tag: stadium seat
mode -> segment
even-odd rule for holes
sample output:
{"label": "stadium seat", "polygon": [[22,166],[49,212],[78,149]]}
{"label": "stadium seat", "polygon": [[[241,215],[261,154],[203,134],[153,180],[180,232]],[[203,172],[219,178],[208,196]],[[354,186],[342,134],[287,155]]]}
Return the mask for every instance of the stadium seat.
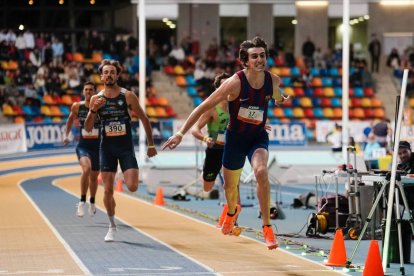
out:
{"label": "stadium seat", "polygon": [[354,87],[353,89],[355,98],[356,97],[360,97],[360,98],[364,96],[364,93],[362,88],[358,87]]}
{"label": "stadium seat", "polygon": [[364,96],[367,97],[373,97],[375,95],[374,91],[371,87],[368,87],[364,88]]}
{"label": "stadium seat", "polygon": [[270,72],[279,76],[280,76],[280,72],[281,72],[280,68],[276,67],[271,67],[270,70]]}
{"label": "stadium seat", "polygon": [[338,68],[334,67],[333,67],[329,69],[329,75],[332,77],[338,77],[339,75],[339,73]]}
{"label": "stadium seat", "polygon": [[334,91],[335,90],[331,87],[324,87],[323,90],[324,96],[327,97],[333,97],[335,96]]}
{"label": "stadium seat", "polygon": [[357,98],[353,98],[351,99],[350,100],[351,106],[354,108],[359,107],[363,106],[362,105],[361,99]]}
{"label": "stadium seat", "polygon": [[342,85],[342,79],[338,77],[337,78],[333,78],[332,81],[332,86],[337,87],[341,87]]}
{"label": "stadium seat", "polygon": [[197,85],[197,83],[193,76],[192,75],[188,75],[184,78],[186,78],[187,85],[189,86],[193,86]]}
{"label": "stadium seat", "polygon": [[342,105],[342,103],[341,98],[333,98],[332,97],[331,102],[332,107],[341,107]]}
{"label": "stadium seat", "polygon": [[13,106],[12,107],[12,108],[15,114],[18,115],[24,115],[24,113],[21,107],[17,105]]}
{"label": "stadium seat", "polygon": [[334,93],[336,97],[342,97],[342,88],[340,87],[335,87],[334,89]]}
{"label": "stadium seat", "polygon": [[327,77],[329,73],[327,69],[323,68],[319,69],[320,76],[325,77]]}
{"label": "stadium seat", "polygon": [[[373,107],[382,107],[382,103],[380,99],[375,97],[371,99],[372,108]],[[411,104],[409,100],[409,104],[412,108],[413,107],[414,107],[414,103],[414,99],[412,103],[413,105],[413,106],[411,106]]]}
{"label": "stadium seat", "polygon": [[320,107],[321,105],[321,98],[313,98],[312,101],[312,105],[315,107]]}
{"label": "stadium seat", "polygon": [[284,108],[284,114],[286,118],[290,118],[294,117],[293,110],[292,108]]}
{"label": "stadium seat", "polygon": [[22,108],[23,114],[27,116],[32,116],[33,114],[33,112],[30,106],[28,105],[23,105]]}
{"label": "stadium seat", "polygon": [[364,114],[365,118],[373,118],[375,114],[374,110],[370,108],[365,108],[364,110]]}
{"label": "stadium seat", "polygon": [[322,80],[322,86],[327,87],[332,87],[333,85],[332,79],[328,77],[323,77]]}
{"label": "stadium seat", "polygon": [[292,101],[292,105],[295,107],[297,107],[301,106],[300,100],[301,99],[296,97],[291,100]]}
{"label": "stadium seat", "polygon": [[12,108],[9,104],[3,104],[2,110],[3,114],[7,116],[11,116],[16,115]]}
{"label": "stadium seat", "polygon": [[68,116],[70,114],[70,110],[69,110],[68,106],[60,106],[60,110],[61,112],[64,116]]}
{"label": "stadium seat", "polygon": [[312,100],[308,97],[303,97],[301,98],[300,99],[300,104],[301,106],[306,108],[307,107],[312,107]]}
{"label": "stadium seat", "polygon": [[287,87],[292,86],[291,78],[289,77],[283,77],[282,80],[283,86]]}
{"label": "stadium seat", "polygon": [[163,108],[165,107],[156,107],[155,109],[156,115],[156,117],[160,117],[163,118],[168,117],[168,115],[165,109]]}
{"label": "stadium seat", "polygon": [[51,114],[50,108],[48,106],[44,105],[42,105],[40,109],[41,114],[46,116],[50,116]]}
{"label": "stadium seat", "polygon": [[156,117],[156,112],[154,107],[146,107],[146,112],[149,117]]}
{"label": "stadium seat", "polygon": [[293,116],[296,118],[303,118],[304,116],[304,112],[302,108],[300,107],[295,107],[293,110]]}
{"label": "stadium seat", "polygon": [[333,111],[333,117],[336,118],[342,118],[342,108],[334,108]]}
{"label": "stadium seat", "polygon": [[314,90],[314,96],[317,97],[322,97],[324,94],[323,89],[320,87],[316,88]]}
{"label": "stadium seat", "polygon": [[303,88],[299,87],[295,87],[294,90],[294,96],[297,97],[301,97],[305,95]]}
{"label": "stadium seat", "polygon": [[66,105],[72,105],[72,98],[68,95],[63,95],[62,98],[62,103]]}
{"label": "stadium seat", "polygon": [[295,96],[295,93],[293,88],[291,87],[284,87],[286,88],[282,88],[283,92],[284,95],[287,96],[293,96],[291,97]]}
{"label": "stadium seat", "polygon": [[173,75],[175,74],[174,69],[175,68],[169,65],[168,65],[164,67],[164,72],[168,75]]}
{"label": "stadium seat", "polygon": [[269,106],[267,110],[267,116],[269,119],[274,117],[273,110],[273,108]]}
{"label": "stadium seat", "polygon": [[198,93],[195,87],[194,86],[190,86],[186,88],[187,93],[190,97],[194,97],[198,95]]}
{"label": "stadium seat", "polygon": [[313,66],[310,70],[310,74],[315,77],[321,76],[320,75],[320,73],[318,68],[314,67]]}
{"label": "stadium seat", "polygon": [[324,117],[330,119],[334,117],[333,109],[331,108],[325,108],[324,107],[323,112]]}
{"label": "stadium seat", "polygon": [[318,77],[314,77],[311,82],[311,85],[314,87],[321,87],[322,85],[322,79]]}
{"label": "stadium seat", "polygon": [[307,109],[304,109],[304,114],[306,118],[313,118],[315,117],[313,109],[309,108],[305,108]]}
{"label": "stadium seat", "polygon": [[314,117],[317,118],[323,118],[324,116],[322,108],[314,108],[313,113],[314,111]]}
{"label": "stadium seat", "polygon": [[385,113],[384,109],[380,108],[376,108],[375,110],[374,108],[374,114],[375,118],[379,118],[377,119],[383,118],[385,117]]}
{"label": "stadium seat", "polygon": [[178,75],[176,78],[176,84],[179,86],[187,86],[187,82],[185,77],[181,75]]}
{"label": "stadium seat", "polygon": [[291,76],[291,72],[290,68],[286,67],[282,67],[281,69],[280,76],[285,77],[289,77]]}
{"label": "stadium seat", "polygon": [[290,72],[291,76],[296,77],[300,76],[300,71],[298,67],[292,67],[291,69],[290,67]]}
{"label": "stadium seat", "polygon": [[365,115],[364,110],[365,109],[359,108],[354,108],[353,111],[353,116],[354,118],[358,118],[359,119],[364,118]]}
{"label": "stadium seat", "polygon": [[193,103],[195,107],[196,107],[201,104],[202,100],[200,97],[194,97],[193,99]]}
{"label": "stadium seat", "polygon": [[52,118],[47,116],[48,117],[44,117],[43,119],[43,123],[53,123]]}
{"label": "stadium seat", "polygon": [[184,75],[185,73],[185,72],[182,66],[178,65],[177,64],[174,68],[174,73],[177,75]]}
{"label": "stadium seat", "polygon": [[331,101],[331,99],[329,98],[322,98],[321,101],[321,106],[324,107],[330,107],[332,106]]}
{"label": "stadium seat", "polygon": [[172,107],[168,106],[165,108],[165,109],[168,117],[171,118],[176,117],[177,114],[176,113]]}
{"label": "stadium seat", "polygon": [[372,107],[371,99],[369,98],[362,98],[361,101],[361,106],[367,108]]}
{"label": "stadium seat", "polygon": [[305,96],[310,97],[314,96],[314,90],[311,88],[305,88],[304,92]]}
{"label": "stadium seat", "polygon": [[159,97],[158,100],[158,104],[162,106],[168,106],[169,104],[169,102],[167,98],[165,97]]}
{"label": "stadium seat", "polygon": [[285,117],[283,109],[279,107],[275,107],[274,109],[273,107],[273,113],[274,117],[278,118],[282,118]]}
{"label": "stadium seat", "polygon": [[49,95],[45,94],[44,96],[43,94],[43,101],[45,104],[50,105],[55,104],[55,103],[51,95]]}
{"label": "stadium seat", "polygon": [[25,122],[25,121],[24,117],[20,116],[18,116],[14,118],[14,123],[19,124],[24,124]]}
{"label": "stadium seat", "polygon": [[53,117],[52,120],[53,123],[61,123],[62,121],[63,120],[59,117]]}
{"label": "stadium seat", "polygon": [[52,116],[61,116],[63,115],[60,110],[58,106],[51,106],[50,108],[50,112]]}

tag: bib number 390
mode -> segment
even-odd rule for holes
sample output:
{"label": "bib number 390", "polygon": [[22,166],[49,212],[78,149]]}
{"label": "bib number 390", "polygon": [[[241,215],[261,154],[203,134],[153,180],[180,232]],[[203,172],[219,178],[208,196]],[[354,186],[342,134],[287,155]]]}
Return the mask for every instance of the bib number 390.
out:
{"label": "bib number 390", "polygon": [[125,124],[112,124],[110,125],[106,125],[105,128],[105,132],[107,136],[119,136],[126,135],[126,129]]}

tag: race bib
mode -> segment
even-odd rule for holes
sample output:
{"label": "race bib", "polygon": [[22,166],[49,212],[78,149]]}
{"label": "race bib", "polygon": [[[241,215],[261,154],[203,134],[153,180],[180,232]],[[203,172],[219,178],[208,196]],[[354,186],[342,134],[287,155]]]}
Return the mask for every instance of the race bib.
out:
{"label": "race bib", "polygon": [[241,106],[239,110],[238,116],[237,119],[247,123],[258,125],[262,123],[263,121],[264,115],[264,111],[254,106],[249,106],[247,107]]}
{"label": "race bib", "polygon": [[106,136],[121,136],[126,135],[126,125],[122,123],[118,122],[113,122],[105,126],[105,130]]}
{"label": "race bib", "polygon": [[95,128],[94,128],[89,132],[88,132],[84,129],[82,127],[81,136],[82,134],[82,138],[87,139],[97,139],[99,136],[99,129]]}
{"label": "race bib", "polygon": [[224,145],[225,143],[225,133],[218,133],[215,143],[219,145]]}

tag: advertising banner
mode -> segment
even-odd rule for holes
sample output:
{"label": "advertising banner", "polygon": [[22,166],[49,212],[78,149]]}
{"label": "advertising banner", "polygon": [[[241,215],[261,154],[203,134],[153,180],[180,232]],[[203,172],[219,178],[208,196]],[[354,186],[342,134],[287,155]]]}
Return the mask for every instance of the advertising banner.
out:
{"label": "advertising banner", "polygon": [[8,154],[20,152],[26,152],[27,150],[26,140],[25,133],[24,124],[6,124],[4,125],[0,125],[0,154]]}

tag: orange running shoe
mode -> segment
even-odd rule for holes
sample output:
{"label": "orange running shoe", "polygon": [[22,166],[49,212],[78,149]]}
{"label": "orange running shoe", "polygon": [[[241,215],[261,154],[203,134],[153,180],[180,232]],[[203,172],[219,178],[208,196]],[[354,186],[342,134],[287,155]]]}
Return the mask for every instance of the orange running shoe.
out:
{"label": "orange running shoe", "polygon": [[222,232],[224,235],[228,235],[232,233],[233,228],[236,221],[239,213],[240,213],[241,209],[240,205],[237,205],[236,209],[236,213],[233,216],[229,217],[226,212],[225,218],[222,227]]}
{"label": "orange running shoe", "polygon": [[263,236],[266,244],[269,250],[272,250],[277,248],[278,247],[278,243],[275,236],[271,225],[265,225],[267,226],[263,226]]}
{"label": "orange running shoe", "polygon": [[223,206],[222,212],[219,218],[219,220],[216,226],[218,228],[222,228],[223,223],[226,215],[228,211],[228,206],[229,205],[225,204]]}

